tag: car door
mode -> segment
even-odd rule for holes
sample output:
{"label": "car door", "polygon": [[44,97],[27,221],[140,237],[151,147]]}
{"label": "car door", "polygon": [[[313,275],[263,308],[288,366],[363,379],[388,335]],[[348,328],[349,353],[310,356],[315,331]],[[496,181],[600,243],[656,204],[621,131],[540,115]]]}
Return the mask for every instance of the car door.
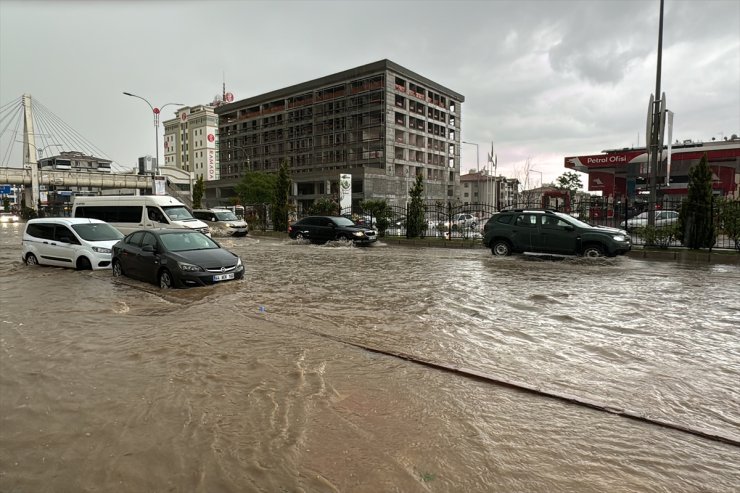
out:
{"label": "car door", "polygon": [[540,218],[539,231],[539,251],[546,253],[566,254],[571,255],[576,254],[578,233],[576,231],[575,227],[566,221],[554,215],[542,215]]}
{"label": "car door", "polygon": [[139,271],[140,266],[137,260],[137,256],[139,255],[141,246],[140,245],[144,235],[144,231],[137,231],[126,238],[122,245],[121,252],[118,257],[122,268],[125,274],[129,277],[141,279],[141,274]]}
{"label": "car door", "polygon": [[510,237],[514,251],[538,251],[540,243],[537,226],[537,215],[534,214],[522,213],[515,218]]}
{"label": "car door", "polygon": [[54,228],[54,233],[53,240],[50,244],[50,258],[53,259],[54,265],[75,268],[75,255],[77,247],[80,243],[76,236],[66,225],[60,224],[56,224]]}
{"label": "car door", "polygon": [[26,236],[23,241],[28,247],[30,252],[34,253],[39,263],[49,265],[57,265],[48,259],[53,256],[53,247],[50,247],[54,237],[54,223],[36,222],[34,223],[29,223],[27,227]]}
{"label": "car door", "polygon": [[332,219],[327,217],[321,217],[317,219],[316,223],[313,227],[315,232],[314,237],[320,242],[325,242],[330,241],[335,239],[336,235],[336,226]]}
{"label": "car door", "polygon": [[141,241],[140,247],[137,254],[134,259],[136,265],[136,269],[141,279],[150,282],[155,282],[156,280],[160,264],[158,249],[158,244],[156,236],[150,232],[145,232]]}

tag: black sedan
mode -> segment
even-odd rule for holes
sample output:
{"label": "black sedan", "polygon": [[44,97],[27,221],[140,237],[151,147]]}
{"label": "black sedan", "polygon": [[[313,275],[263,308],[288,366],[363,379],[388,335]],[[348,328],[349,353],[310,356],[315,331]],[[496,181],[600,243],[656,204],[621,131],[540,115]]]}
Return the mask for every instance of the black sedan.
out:
{"label": "black sedan", "polygon": [[113,245],[112,260],[113,276],[125,276],[156,284],[163,288],[198,286],[209,285],[220,282],[244,278],[244,269],[241,260],[237,255],[223,248],[216,242],[198,231],[187,229],[136,230]]}
{"label": "black sedan", "polygon": [[373,228],[356,224],[351,220],[345,217],[339,216],[308,216],[290,225],[288,231],[290,239],[305,239],[315,243],[324,243],[328,241],[342,240],[351,241],[355,244],[362,245],[367,245],[377,241],[377,232]]}

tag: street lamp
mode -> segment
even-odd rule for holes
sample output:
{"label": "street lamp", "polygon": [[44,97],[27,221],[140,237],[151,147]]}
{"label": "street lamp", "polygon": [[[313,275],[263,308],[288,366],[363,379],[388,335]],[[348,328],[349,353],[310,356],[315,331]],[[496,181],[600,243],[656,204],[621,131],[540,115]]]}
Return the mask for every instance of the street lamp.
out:
{"label": "street lamp", "polygon": [[476,146],[476,164],[477,168],[476,168],[478,172],[480,171],[479,168],[479,145],[476,143],[469,142],[465,141],[462,141],[462,143]]}
{"label": "street lamp", "polygon": [[[47,145],[40,149],[38,148],[33,144],[29,142],[28,144],[36,149],[39,160],[43,155],[43,153],[47,148],[52,147],[64,147],[60,144],[51,144]],[[17,142],[24,143],[23,141],[17,140],[15,141]]]}
{"label": "street lamp", "polygon": [[531,169],[528,171],[538,173],[540,174],[540,188],[544,187],[543,186],[543,172],[537,170]]}
{"label": "street lamp", "polygon": [[127,92],[123,92],[123,94],[128,96],[137,98],[142,100],[147,103],[151,109],[154,117],[155,137],[156,154],[155,173],[157,175],[159,175],[159,146],[158,142],[159,126],[159,116],[163,108],[170,105],[183,106],[183,104],[179,103],[167,103],[160,107],[155,107],[146,99],[140,96]]}

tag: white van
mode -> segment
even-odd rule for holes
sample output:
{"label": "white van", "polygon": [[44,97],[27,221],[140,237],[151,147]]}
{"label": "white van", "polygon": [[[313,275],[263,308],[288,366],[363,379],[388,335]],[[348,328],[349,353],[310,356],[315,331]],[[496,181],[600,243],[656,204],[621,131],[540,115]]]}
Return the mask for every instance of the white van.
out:
{"label": "white van", "polygon": [[141,229],[168,228],[187,228],[194,229],[210,236],[210,230],[207,224],[193,217],[190,210],[181,202],[172,196],[140,195],[138,196],[96,196],[92,197],[78,196],[74,198],[72,213],[72,217],[93,218],[107,222],[125,234]]}
{"label": "white van", "polygon": [[68,218],[38,218],[27,221],[22,241],[22,260],[29,265],[37,264],[73,268],[80,270],[111,268],[111,247],[122,238],[123,234],[115,228],[102,221],[94,219]]}

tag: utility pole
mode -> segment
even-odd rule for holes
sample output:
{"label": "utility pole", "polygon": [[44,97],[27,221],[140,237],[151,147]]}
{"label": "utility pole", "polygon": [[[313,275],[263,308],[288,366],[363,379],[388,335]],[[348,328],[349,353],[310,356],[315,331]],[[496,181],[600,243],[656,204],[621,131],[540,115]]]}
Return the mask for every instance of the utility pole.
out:
{"label": "utility pole", "polygon": [[663,18],[664,4],[664,0],[660,0],[659,31],[658,43],[655,100],[653,101],[649,159],[650,165],[650,193],[648,223],[651,227],[655,225],[655,213],[657,201],[657,170],[662,144],[660,136],[662,128],[661,121],[662,112],[661,109],[665,107],[665,98],[661,96],[661,75],[662,53]]}

